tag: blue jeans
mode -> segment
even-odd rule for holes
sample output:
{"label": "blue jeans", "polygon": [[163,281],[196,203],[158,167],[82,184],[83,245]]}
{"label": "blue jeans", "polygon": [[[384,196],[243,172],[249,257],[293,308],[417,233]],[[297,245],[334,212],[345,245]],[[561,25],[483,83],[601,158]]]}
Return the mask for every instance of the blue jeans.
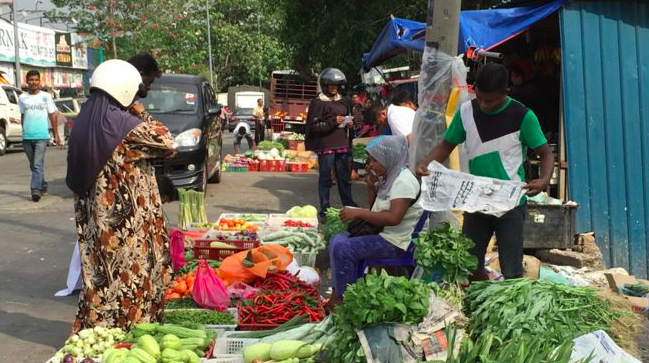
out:
{"label": "blue jeans", "polygon": [[44,175],[44,163],[45,153],[48,141],[49,140],[23,140],[23,147],[29,161],[32,174],[30,186],[32,192],[39,191],[45,189],[47,186]]}
{"label": "blue jeans", "polygon": [[318,189],[320,206],[321,210],[320,213],[323,218],[326,211],[330,206],[330,189],[332,185],[331,171],[335,169],[339,195],[344,206],[357,206],[354,202],[352,198],[350,175],[350,154],[334,153],[326,155],[318,155],[319,173]]}
{"label": "blue jeans", "polygon": [[332,282],[336,295],[341,299],[348,285],[356,282],[358,269],[362,260],[369,259],[381,259],[394,257],[404,252],[404,251],[378,235],[369,235],[354,237],[349,237],[348,232],[343,232],[332,237],[329,243],[330,262]]}

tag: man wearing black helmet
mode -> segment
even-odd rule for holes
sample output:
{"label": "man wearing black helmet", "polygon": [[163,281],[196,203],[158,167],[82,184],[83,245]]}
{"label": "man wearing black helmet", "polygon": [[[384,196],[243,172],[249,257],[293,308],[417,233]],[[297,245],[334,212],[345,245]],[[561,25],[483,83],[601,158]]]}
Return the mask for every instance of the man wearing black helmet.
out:
{"label": "man wearing black helmet", "polygon": [[[329,199],[330,189],[333,183],[331,172],[335,171],[339,195],[344,206],[356,206],[352,198],[349,168],[350,162],[350,131],[353,124],[351,120],[351,104],[340,95],[340,87],[346,83],[346,77],[340,70],[333,68],[327,68],[321,72],[319,79],[321,93],[311,101],[308,109],[305,142],[306,148],[318,154],[319,174],[318,188],[320,207],[320,217],[324,219],[324,213],[330,205]],[[350,116],[346,122],[345,116]]]}

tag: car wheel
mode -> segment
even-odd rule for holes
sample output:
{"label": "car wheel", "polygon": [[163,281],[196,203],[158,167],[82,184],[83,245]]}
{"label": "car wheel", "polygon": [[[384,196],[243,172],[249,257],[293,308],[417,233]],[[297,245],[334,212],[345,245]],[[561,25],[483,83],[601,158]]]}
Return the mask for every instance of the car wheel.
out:
{"label": "car wheel", "polygon": [[222,149],[221,147],[219,154],[219,158],[216,164],[216,170],[214,174],[210,177],[208,181],[211,183],[220,183],[222,175],[222,160],[223,158],[222,153]]}
{"label": "car wheel", "polygon": [[5,131],[4,128],[1,128],[0,126],[0,156],[5,154],[6,153],[7,145],[8,147],[7,142]]}

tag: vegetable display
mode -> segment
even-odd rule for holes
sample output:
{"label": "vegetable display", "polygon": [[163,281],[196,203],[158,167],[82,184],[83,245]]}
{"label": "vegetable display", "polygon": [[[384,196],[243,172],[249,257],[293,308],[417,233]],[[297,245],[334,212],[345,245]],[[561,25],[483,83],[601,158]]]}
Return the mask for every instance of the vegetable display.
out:
{"label": "vegetable display", "polygon": [[418,324],[428,312],[430,288],[419,280],[410,280],[405,277],[398,277],[390,276],[383,270],[380,275],[373,271],[372,272],[348,287],[345,293],[343,304],[338,307],[334,316],[334,323],[336,330],[335,337],[331,343],[325,346],[327,356],[330,362],[336,363],[361,362],[366,361],[356,333],[356,329],[362,329],[366,326],[383,322],[396,322],[408,324]]}
{"label": "vegetable display", "polygon": [[165,312],[163,323],[167,324],[171,324],[194,323],[208,325],[236,325],[237,323],[233,315],[227,312],[222,312],[214,310],[178,310],[174,311]]}
{"label": "vegetable display", "polygon": [[243,352],[244,362],[249,363],[257,361],[266,361],[271,359],[277,362],[294,363],[300,362],[300,359],[307,359],[316,355],[320,350],[320,346],[310,344],[297,340],[281,340],[272,344],[268,343],[257,343],[245,348]]}
{"label": "vegetable display", "polygon": [[290,220],[288,220],[283,223],[283,227],[294,227],[309,228],[313,228],[316,227],[307,222]]}
{"label": "vegetable display", "polygon": [[126,338],[126,332],[118,328],[110,328],[96,327],[81,330],[66,340],[64,347],[59,350],[55,355],[62,360],[68,354],[74,357],[102,357],[105,351]]}
{"label": "vegetable display", "polygon": [[294,231],[288,231],[286,230],[270,233],[262,237],[261,242],[263,244],[277,244],[285,247],[292,252],[305,252],[307,253],[320,251],[325,249],[326,247],[325,243],[320,234],[314,230],[298,230]]}
{"label": "vegetable display", "polygon": [[462,339],[457,357],[454,355],[457,339],[457,333],[456,329],[449,327],[446,331],[446,339],[448,343],[448,357],[445,361],[439,360],[431,361],[431,363],[463,363],[467,362],[484,363],[509,362],[568,363],[588,363],[592,359],[575,360],[571,360],[571,356],[573,344],[572,341],[567,341],[559,346],[546,345],[541,339],[531,339],[513,340],[506,342],[498,349],[492,349],[498,338],[491,333],[480,335],[475,342],[469,338]]}
{"label": "vegetable display", "polygon": [[[196,270],[197,266],[201,259],[195,259],[193,251],[187,251],[185,255],[185,265],[181,269],[176,272],[179,276],[186,275]],[[218,261],[212,260],[208,260],[208,264],[213,268],[219,268],[221,263]]]}
{"label": "vegetable display", "polygon": [[194,282],[196,274],[196,270],[195,270],[185,275],[177,277],[173,282],[170,288],[165,289],[165,301],[170,300],[179,299],[190,296],[193,290]]}
{"label": "vegetable display", "polygon": [[341,210],[339,209],[330,207],[325,211],[326,217],[324,228],[324,235],[325,241],[329,241],[331,237],[339,233],[347,231],[347,227],[346,223],[341,220],[339,214]]}
{"label": "vegetable display", "polygon": [[458,231],[451,227],[449,223],[445,223],[443,227],[429,232],[421,232],[419,238],[414,241],[416,247],[414,252],[414,256],[418,266],[422,267],[429,277],[437,268],[444,268],[442,280],[449,283],[468,283],[468,278],[477,266],[477,259],[469,251],[474,245],[473,241],[463,235]]}
{"label": "vegetable display", "polygon": [[190,296],[184,298],[168,300],[165,301],[165,308],[167,311],[171,309],[200,309],[193,299],[194,298]]}
{"label": "vegetable display", "polygon": [[181,229],[186,229],[191,223],[203,224],[208,222],[204,202],[204,193],[192,190],[187,190],[183,188],[178,188],[179,206],[179,221]]}
{"label": "vegetable display", "polygon": [[284,144],[280,143],[281,142],[267,141],[261,141],[256,147],[260,150],[267,150],[276,149],[280,151],[280,152],[284,150],[285,148]]}
{"label": "vegetable display", "polygon": [[314,299],[318,299],[319,295],[319,290],[318,285],[304,283],[295,276],[286,271],[282,271],[268,276],[264,279],[258,279],[255,281],[253,286],[258,289],[263,290],[276,291],[274,290],[285,291],[291,290],[299,292],[305,292]]}
{"label": "vegetable display", "polygon": [[243,219],[230,219],[222,218],[214,227],[215,230],[220,231],[234,231],[238,232],[243,231],[250,231],[254,232],[259,231],[259,227]]}
{"label": "vegetable display", "polygon": [[292,133],[288,138],[289,140],[304,141],[305,139],[305,135],[303,134],[296,133]]}
{"label": "vegetable display", "polygon": [[[201,324],[197,323],[183,322],[184,326],[178,325],[163,325],[156,323],[145,323],[137,324],[126,336],[126,342],[135,343],[128,351],[128,356],[133,357],[136,362],[145,363],[161,361],[163,363],[180,362],[189,363],[200,362],[206,351],[211,345],[216,337],[216,331],[208,330]],[[125,360],[117,360],[109,363],[129,363]]]}
{"label": "vegetable display", "polygon": [[239,325],[245,325],[249,326],[260,325],[280,325],[290,320],[298,315],[306,314],[310,322],[321,321],[326,316],[323,306],[324,304],[303,291],[283,291],[278,290],[274,291],[261,291],[251,300],[247,301],[243,300],[238,308],[239,320]]}
{"label": "vegetable display", "polygon": [[607,330],[621,315],[611,309],[608,301],[596,295],[596,289],[588,287],[573,287],[542,281],[535,281],[524,279],[517,279],[497,282],[477,282],[470,285],[467,291],[466,307],[470,321],[470,333],[473,338],[492,332],[499,341],[534,339],[556,346],[586,333],[598,330]]}

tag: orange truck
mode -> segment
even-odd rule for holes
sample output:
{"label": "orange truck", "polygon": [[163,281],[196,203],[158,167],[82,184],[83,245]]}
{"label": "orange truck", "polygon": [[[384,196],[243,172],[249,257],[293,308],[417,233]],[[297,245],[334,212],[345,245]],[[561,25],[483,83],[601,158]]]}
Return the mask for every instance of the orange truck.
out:
{"label": "orange truck", "polygon": [[274,132],[289,131],[304,133],[304,129],[308,106],[311,100],[317,96],[317,77],[302,77],[295,72],[290,70],[284,71],[276,71],[272,72],[270,84],[270,97],[269,114]]}

